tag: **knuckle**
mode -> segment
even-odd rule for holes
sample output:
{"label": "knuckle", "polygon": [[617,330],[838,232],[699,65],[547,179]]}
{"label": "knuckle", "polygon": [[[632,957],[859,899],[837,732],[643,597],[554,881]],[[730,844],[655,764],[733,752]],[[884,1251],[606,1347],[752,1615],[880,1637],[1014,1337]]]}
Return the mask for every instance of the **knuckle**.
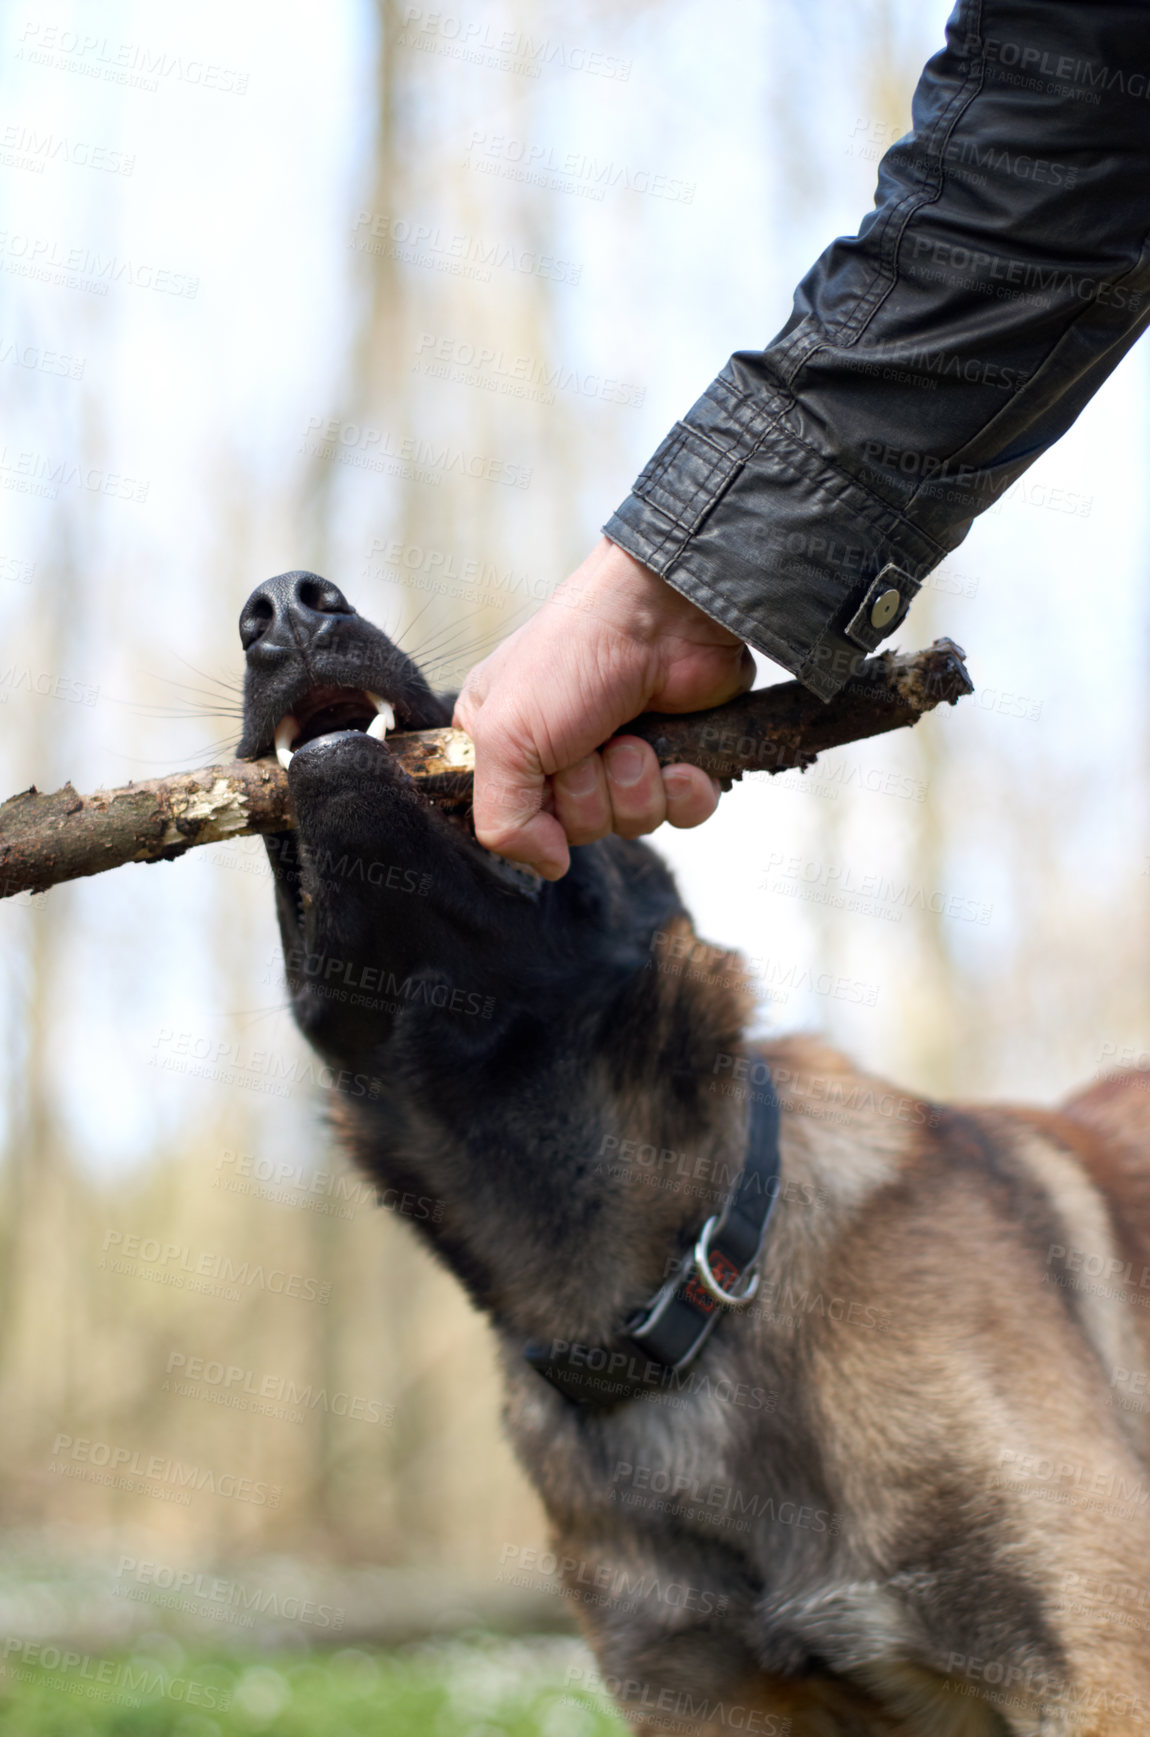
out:
{"label": "knuckle", "polygon": [[611,830],[610,824],[600,822],[593,824],[566,825],[565,830],[569,844],[577,846],[593,843],[607,836]]}
{"label": "knuckle", "polygon": [[631,794],[632,800],[621,802],[616,794],[613,801],[617,831],[624,826],[636,829],[636,833],[653,831],[666,817],[667,806],[660,786],[656,785],[653,789],[644,786]]}

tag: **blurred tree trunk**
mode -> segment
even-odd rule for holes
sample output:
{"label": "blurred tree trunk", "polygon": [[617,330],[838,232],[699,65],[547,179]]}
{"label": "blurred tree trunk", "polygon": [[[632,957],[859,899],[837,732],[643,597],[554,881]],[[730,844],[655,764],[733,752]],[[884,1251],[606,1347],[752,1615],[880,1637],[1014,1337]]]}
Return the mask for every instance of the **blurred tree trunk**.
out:
{"label": "blurred tree trunk", "polygon": [[[67,1069],[67,1017],[79,964],[75,888],[27,901],[23,977],[22,1055],[12,1069],[11,1142],[5,1162],[0,1262],[0,1400],[10,1433],[30,1442],[53,1414],[59,1414],[73,1390],[78,1339],[83,1335],[83,1311],[78,1309],[74,1229],[83,1208],[59,1100],[59,1081]],[[83,668],[79,650],[85,644],[85,595],[74,558],[78,530],[71,502],[59,510],[46,564],[54,577],[52,605],[39,613],[38,653],[42,670],[55,674]],[[24,739],[31,764],[47,776],[62,778],[74,769],[75,709],[44,697],[28,701]]]}

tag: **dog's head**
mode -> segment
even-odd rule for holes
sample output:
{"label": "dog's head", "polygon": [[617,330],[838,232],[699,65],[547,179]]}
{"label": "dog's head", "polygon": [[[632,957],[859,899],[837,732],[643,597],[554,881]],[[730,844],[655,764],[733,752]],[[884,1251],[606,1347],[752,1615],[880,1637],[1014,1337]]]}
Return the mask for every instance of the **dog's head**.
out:
{"label": "dog's head", "polygon": [[[715,1056],[737,1042],[747,1009],[740,975],[708,987],[656,969],[660,939],[690,929],[670,875],[653,850],[615,837],[574,849],[569,873],[553,884],[515,870],[477,845],[465,814],[442,812],[387,747],[386,727],[409,731],[448,724],[452,699],[433,692],[414,662],[322,579],[299,571],[271,580],[254,591],[240,618],[247,663],[241,756],[258,759],[278,743],[285,757],[297,830],[268,839],[292,1010],[302,1031],[332,1067],[333,1119],[348,1147],[375,1178],[441,1202],[442,1219],[420,1225],[482,1306],[540,1332],[602,1333],[658,1284],[681,1219],[698,1220],[697,1203],[605,1173],[600,1155],[626,1131],[662,1153],[682,1144],[718,1150],[734,1107],[707,1091]],[[625,1200],[604,1230],[606,1198]]]}
{"label": "dog's head", "polygon": [[293,572],[271,579],[252,592],[239,619],[246,666],[241,758],[257,758],[278,749],[287,769],[298,831],[269,840],[287,975],[297,1022],[319,1049],[346,1064],[377,1063],[398,1028],[428,1021],[447,1054],[526,1016],[534,1023],[554,1018],[558,1004],[571,1014],[583,996],[602,999],[613,979],[643,963],[654,933],[679,907],[671,877],[646,847],[614,840],[576,850],[568,877],[553,885],[512,868],[477,845],[466,816],[442,811],[404,772],[386,744],[387,730],[415,731],[449,724],[453,699],[434,693],[415,663],[352,606],[334,585],[308,572]]}

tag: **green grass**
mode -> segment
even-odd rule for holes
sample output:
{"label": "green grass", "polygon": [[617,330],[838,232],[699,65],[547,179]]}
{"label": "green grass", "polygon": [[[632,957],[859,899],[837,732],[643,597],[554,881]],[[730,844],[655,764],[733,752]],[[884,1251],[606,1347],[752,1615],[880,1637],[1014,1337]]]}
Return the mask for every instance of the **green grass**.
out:
{"label": "green grass", "polygon": [[568,1668],[583,1672],[585,1657],[566,1642],[450,1641],[384,1654],[349,1648],[337,1653],[240,1655],[186,1651],[174,1641],[157,1635],[132,1655],[91,1653],[5,1641],[0,1647],[0,1731],[7,1737],[623,1737],[624,1726]]}

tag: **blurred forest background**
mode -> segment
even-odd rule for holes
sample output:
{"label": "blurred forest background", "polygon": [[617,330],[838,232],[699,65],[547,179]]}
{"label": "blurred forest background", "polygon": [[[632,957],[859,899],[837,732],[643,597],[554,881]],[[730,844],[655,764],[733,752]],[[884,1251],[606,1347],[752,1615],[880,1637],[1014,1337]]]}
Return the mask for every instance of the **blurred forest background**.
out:
{"label": "blurred forest background", "polygon": [[[762,345],[787,318],[793,284],[835,233],[854,231],[871,202],[878,157],[909,125],[910,94],[948,11],[940,0],[731,0],[719,14],[700,0],[461,0],[458,14],[411,3],[77,6],[26,0],[4,9],[0,183],[1,790],[112,785],[220,757],[235,741],[239,606],[258,579],[297,566],[323,572],[450,686],[578,562],[654,447],[735,349]],[[291,1632],[326,1638],[306,1603],[348,1610],[418,1569],[444,1624],[526,1591],[547,1610],[547,1573],[516,1573],[543,1538],[540,1510],[502,1440],[487,1331],[402,1225],[379,1211],[326,1143],[322,1080],[287,1018],[263,845],[246,840],[0,904],[2,1061],[0,1607],[8,1632],[58,1632],[87,1588],[112,1633],[164,1620],[163,1590],[194,1569],[260,1588]],[[1146,346],[1129,357],[1061,445],[1027,474],[928,583],[897,643],[910,649],[945,631],[965,646],[979,695],[907,736],[842,750],[807,775],[749,779],[700,833],[658,835],[707,938],[745,948],[761,981],[763,1029],[819,1028],[881,1074],[926,1093],[1054,1098],[1150,1044]],[[171,1460],[203,1474],[189,1496]]]}

